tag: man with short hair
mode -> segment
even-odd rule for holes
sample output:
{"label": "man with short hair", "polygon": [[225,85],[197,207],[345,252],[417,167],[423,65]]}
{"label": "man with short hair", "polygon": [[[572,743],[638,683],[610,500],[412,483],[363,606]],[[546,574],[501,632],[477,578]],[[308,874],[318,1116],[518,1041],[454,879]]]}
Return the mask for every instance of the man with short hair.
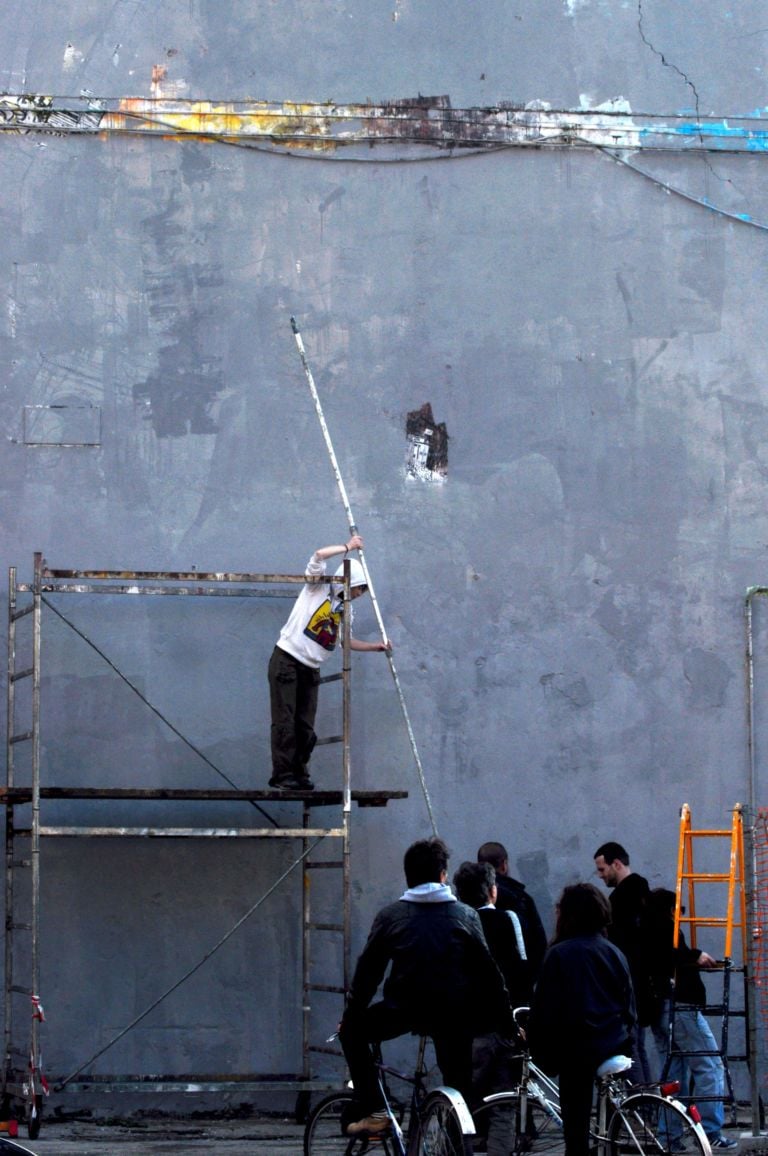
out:
{"label": "man with short hair", "polygon": [[598,875],[610,891],[611,923],[607,930],[609,939],[623,952],[629,964],[636,1002],[638,1026],[632,1068],[628,1074],[633,1083],[650,1082],[652,1077],[646,1050],[644,1029],[652,1022],[656,1010],[651,979],[652,965],[650,955],[651,949],[646,932],[648,899],[650,892],[648,881],[642,876],[632,871],[629,854],[620,843],[609,841],[601,845],[594,854],[595,867]]}
{"label": "man with short hair", "polygon": [[[470,1099],[472,1080],[472,1037],[493,1029],[509,1035],[513,1027],[508,995],[501,975],[490,954],[477,911],[456,900],[447,883],[448,849],[442,840],[435,838],[416,842],[405,852],[404,865],[407,888],[399,900],[378,912],[355,969],[339,1033],[355,1091],[357,1118],[346,1126],[349,1134],[382,1132],[389,1125],[369,1043],[391,1039],[410,1032],[431,1036],[444,1081]],[[389,967],[381,1001],[370,1003]]]}
{"label": "man with short hair", "polygon": [[522,928],[531,979],[535,981],[547,947],[547,937],[535,903],[522,882],[518,881],[509,874],[509,857],[506,848],[500,842],[490,841],[481,845],[477,853],[478,863],[491,863],[496,873],[497,893],[496,908],[503,911],[513,911],[519,918]]}

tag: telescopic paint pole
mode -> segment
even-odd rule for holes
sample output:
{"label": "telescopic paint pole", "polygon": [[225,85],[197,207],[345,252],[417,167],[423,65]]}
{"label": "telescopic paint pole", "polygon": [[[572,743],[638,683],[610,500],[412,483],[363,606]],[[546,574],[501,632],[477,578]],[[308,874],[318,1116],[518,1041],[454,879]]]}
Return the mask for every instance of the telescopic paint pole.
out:
{"label": "telescopic paint pole", "polygon": [[[328,452],[334,474],[348,521],[351,534],[357,535],[358,531],[323,412],[318,393],[307,358],[303,342],[295,318],[291,316],[290,321]],[[402,690],[396,670],[391,651],[386,651],[390,669],[399,700],[430,821],[434,836],[438,833],[423,769]],[[366,562],[363,550],[359,549],[358,553],[383,642],[388,643],[388,638]]]}

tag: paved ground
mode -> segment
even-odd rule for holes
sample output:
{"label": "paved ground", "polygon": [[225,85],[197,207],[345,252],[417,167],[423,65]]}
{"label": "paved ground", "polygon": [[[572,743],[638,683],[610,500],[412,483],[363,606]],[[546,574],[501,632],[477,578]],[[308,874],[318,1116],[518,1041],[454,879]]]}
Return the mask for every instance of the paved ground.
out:
{"label": "paved ground", "polygon": [[[302,1156],[303,1127],[296,1124],[294,1118],[256,1117],[249,1120],[194,1120],[162,1119],[113,1122],[72,1121],[65,1123],[45,1120],[37,1141],[29,1141],[23,1133],[17,1141],[39,1156],[179,1156],[207,1152],[212,1156],[255,1156],[280,1153],[284,1156]],[[768,1149],[768,1136],[755,1139],[751,1135],[734,1130],[727,1133],[741,1140],[738,1156],[764,1156]]]}
{"label": "paved ground", "polygon": [[[18,1142],[37,1156],[183,1156],[206,1152],[213,1156],[256,1156],[278,1154],[285,1156],[302,1156],[303,1126],[296,1123],[293,1116],[265,1115],[246,1118],[216,1118],[137,1115],[123,1119],[72,1119],[64,1121],[44,1117],[39,1137],[31,1142],[26,1136],[26,1129],[22,1126]],[[768,1156],[768,1135],[751,1137],[746,1116],[738,1129],[728,1129],[727,1134],[741,1141],[737,1156]],[[1,1143],[0,1156],[4,1156]]]}
{"label": "paved ground", "polygon": [[23,1127],[17,1141],[39,1156],[173,1156],[206,1152],[214,1156],[257,1156],[280,1153],[284,1156],[301,1156],[303,1129],[291,1118],[264,1117],[247,1120],[193,1120],[163,1119],[102,1123],[75,1121],[64,1123],[44,1119],[39,1136],[34,1142],[29,1140]]}

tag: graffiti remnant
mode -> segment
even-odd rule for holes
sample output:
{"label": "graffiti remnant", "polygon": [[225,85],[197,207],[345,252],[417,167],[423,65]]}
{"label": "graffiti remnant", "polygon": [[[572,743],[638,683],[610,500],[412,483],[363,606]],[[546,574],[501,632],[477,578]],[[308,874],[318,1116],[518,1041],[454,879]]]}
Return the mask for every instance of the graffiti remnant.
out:
{"label": "graffiti remnant", "polygon": [[104,112],[97,108],[65,108],[54,104],[54,97],[29,94],[14,96],[3,93],[0,97],[0,130],[22,133],[37,132],[46,132],[60,134],[98,132]]}
{"label": "graffiti remnant", "polygon": [[632,151],[646,148],[691,151],[768,152],[768,129],[762,112],[729,117],[633,113],[629,102],[620,96],[588,108],[558,109],[537,98],[522,106],[506,102],[487,107],[452,108],[449,96],[405,98],[375,104],[369,103],[235,101],[219,102],[181,98],[184,81],[169,82],[165,65],[153,67],[150,97],[102,99],[21,94],[0,94],[0,132],[123,133],[185,137],[308,152],[327,152],[350,146],[398,145],[423,150],[479,150],[502,147],[594,147]]}
{"label": "graffiti remnant", "polygon": [[407,479],[436,483],[444,483],[447,475],[447,464],[448,436],[445,423],[435,423],[430,402],[425,404],[419,409],[408,413],[406,423],[406,432],[408,444],[406,460],[406,475]]}

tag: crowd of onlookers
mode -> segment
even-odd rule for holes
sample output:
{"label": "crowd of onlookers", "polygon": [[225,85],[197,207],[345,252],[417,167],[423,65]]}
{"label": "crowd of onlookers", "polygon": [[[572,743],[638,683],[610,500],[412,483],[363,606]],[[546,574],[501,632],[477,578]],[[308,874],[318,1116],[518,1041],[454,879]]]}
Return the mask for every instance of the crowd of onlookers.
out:
{"label": "crowd of onlookers", "polygon": [[[686,1093],[694,1086],[703,1125],[713,1150],[737,1148],[737,1142],[723,1134],[724,1066],[714,1037],[702,1011],[707,1001],[700,970],[718,966],[710,954],[688,946],[681,932],[674,942],[675,892],[651,888],[645,878],[632,871],[627,851],[617,842],[605,842],[595,853],[595,868],[609,895],[589,881],[566,886],[557,904],[555,932],[549,947],[539,913],[524,886],[510,875],[508,853],[500,842],[483,843],[474,862],[463,862],[448,885],[448,848],[437,838],[415,842],[404,854],[405,892],[376,915],[354,973],[339,1033],[355,1090],[354,1114],[344,1127],[349,1134],[382,1132],[389,1124],[370,1044],[413,1032],[431,1036],[442,1077],[474,1106],[490,1093],[514,1087],[519,1069],[520,1031],[512,1009],[530,1005],[525,1044],[542,1070],[558,1078],[566,1156],[588,1156],[590,1119],[596,1068],[613,1055],[625,1054],[633,1060],[628,1075],[632,1083],[648,1083],[661,1077],[678,1080]],[[501,1113],[484,1141],[489,1156],[508,1156],[512,1145],[512,1115]],[[650,1034],[658,1052],[652,1064],[646,1044]],[[383,979],[381,998],[373,1002]]]}

